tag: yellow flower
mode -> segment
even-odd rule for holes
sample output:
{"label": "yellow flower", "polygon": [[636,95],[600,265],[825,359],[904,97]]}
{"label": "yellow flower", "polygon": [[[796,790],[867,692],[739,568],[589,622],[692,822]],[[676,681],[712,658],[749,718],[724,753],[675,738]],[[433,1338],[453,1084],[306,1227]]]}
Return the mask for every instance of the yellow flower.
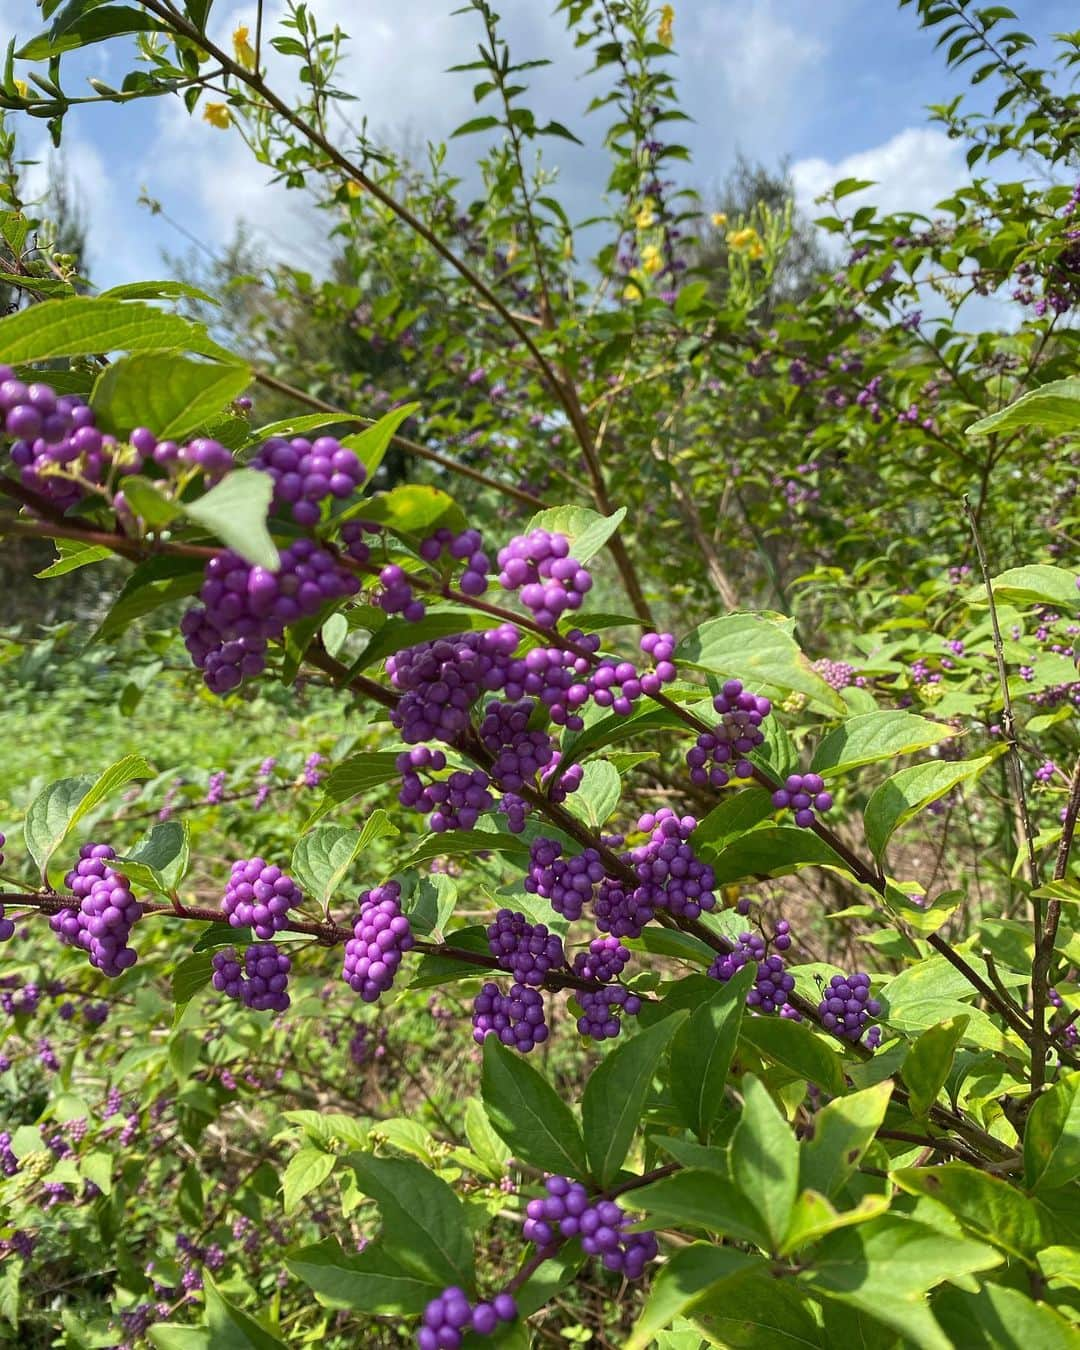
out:
{"label": "yellow flower", "polygon": [[716,228],[721,228],[727,224],[728,218],[726,212],[714,212],[711,217],[711,223]]}
{"label": "yellow flower", "polygon": [[641,256],[642,268],[646,275],[652,275],[660,271],[663,265],[663,257],[658,246],[650,244],[641,249]]}
{"label": "yellow flower", "polygon": [[256,65],[256,54],[249,42],[249,31],[247,26],[241,25],[236,28],[232,36],[234,51],[237,60],[246,70],[253,71]]}
{"label": "yellow flower", "polygon": [[638,269],[633,269],[629,275],[629,280],[623,291],[623,299],[629,301],[637,301],[641,299],[644,293],[642,283],[644,279],[643,273]]}
{"label": "yellow flower", "polygon": [[30,96],[27,82],[17,79],[13,81],[16,92],[21,98],[26,99]]}
{"label": "yellow flower", "polygon": [[657,40],[665,46],[670,47],[673,42],[674,7],[670,4],[664,4],[661,9],[657,33]]}
{"label": "yellow flower", "polygon": [[761,243],[756,231],[751,226],[740,230],[729,232],[726,237],[729,248],[737,252],[748,252],[756,247],[760,247]]}
{"label": "yellow flower", "polygon": [[203,120],[219,129],[228,129],[231,123],[231,115],[226,105],[222,103],[209,102],[204,105]]}
{"label": "yellow flower", "polygon": [[751,260],[759,260],[764,256],[765,250],[762,242],[758,240],[749,247],[748,256]]}
{"label": "yellow flower", "polygon": [[655,205],[653,199],[646,197],[635,216],[635,224],[638,231],[650,228],[656,222]]}
{"label": "yellow flower", "polygon": [[352,179],[348,179],[344,184],[347,195],[352,198],[357,198],[362,195],[363,190],[360,184]]}

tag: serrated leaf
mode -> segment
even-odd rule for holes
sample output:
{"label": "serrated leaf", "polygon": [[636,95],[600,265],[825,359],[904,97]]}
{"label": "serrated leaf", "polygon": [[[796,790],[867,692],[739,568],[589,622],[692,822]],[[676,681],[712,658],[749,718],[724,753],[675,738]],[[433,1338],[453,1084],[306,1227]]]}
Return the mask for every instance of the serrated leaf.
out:
{"label": "serrated leaf", "polygon": [[311,1192],[323,1184],[333,1171],[337,1159],[334,1155],[315,1148],[305,1147],[296,1152],[289,1161],[282,1178],[283,1209],[287,1216],[295,1213],[303,1199]]}
{"label": "serrated leaf", "polygon": [[[179,1008],[186,1006],[196,994],[210,983],[213,974],[212,951],[194,952],[179,962],[173,973],[172,982],[173,1003]],[[234,943],[238,936],[235,930],[230,930]]]}
{"label": "serrated leaf", "polygon": [[24,823],[24,836],[27,848],[38,867],[42,880],[46,882],[49,860],[82,818],[113,793],[136,778],[150,778],[154,773],[141,755],[128,755],[108,768],[96,779],[90,775],[60,780],[48,785],[31,804]]}
{"label": "serrated leaf", "polygon": [[335,806],[355,796],[391,781],[400,776],[396,766],[397,753],[393,752],[365,752],[351,756],[336,766],[327,776],[321,786],[324,794],[323,800],[307,823],[308,828]]}
{"label": "serrated leaf", "polygon": [[0,362],[11,364],[46,361],[54,358],[99,353],[179,349],[231,362],[236,358],[209,338],[204,326],[150,305],[133,302],[79,296],[68,299],[44,301],[0,320]]}
{"label": "serrated leaf", "polygon": [[489,1122],[517,1157],[534,1167],[580,1179],[588,1175],[588,1160],[581,1130],[568,1105],[543,1076],[519,1054],[502,1045],[496,1036],[487,1036],[483,1048],[482,1096]]}
{"label": "serrated leaf", "polygon": [[971,438],[1018,428],[1038,427],[1051,432],[1064,432],[1080,427],[1080,379],[1068,378],[1049,382],[1025,394],[1004,409],[974,422],[966,428],[965,434]]}
{"label": "serrated leaf", "polygon": [[987,1282],[976,1292],[952,1288],[944,1291],[934,1304],[935,1314],[953,1345],[963,1345],[965,1350],[1073,1350],[1077,1342],[1077,1328],[1044,1302],[1037,1302],[1019,1290],[1004,1285]]}
{"label": "serrated leaf", "polygon": [[618,771],[607,760],[593,759],[584,766],[581,783],[577,790],[568,796],[563,808],[594,830],[599,830],[606,822],[618,804],[621,792],[621,781]]}
{"label": "serrated leaf", "polygon": [[892,835],[923,809],[946,795],[962,783],[977,779],[998,756],[1000,750],[972,761],[935,761],[914,765],[900,771],[878,786],[868,799],[864,812],[864,825],[867,842],[875,857],[880,859]]}
{"label": "serrated leaf", "polygon": [[790,634],[782,625],[756,614],[736,613],[706,622],[680,642],[673,659],[730,678],[737,678],[753,691],[765,686],[780,691],[803,693],[816,706],[831,714],[845,714],[847,710],[843,699],[815,671]]}
{"label": "serrated leaf", "polygon": [[177,887],[186,873],[189,860],[189,828],[185,821],[170,820],[157,823],[130,851],[117,861],[122,864],[121,870],[134,881],[143,873],[142,883],[164,894],[168,894]]}
{"label": "serrated leaf", "polygon": [[592,1174],[601,1186],[609,1185],[621,1169],[633,1138],[660,1059],[672,1037],[689,1015],[683,1012],[669,1017],[616,1046],[588,1078],[582,1101],[582,1119],[587,1155]]}
{"label": "serrated leaf", "polygon": [[79,568],[115,557],[111,549],[97,545],[90,545],[77,541],[57,539],[56,543],[58,556],[56,561],[34,575],[39,579],[45,579],[66,574]]}
{"label": "serrated leaf", "polygon": [[280,564],[278,552],[267,528],[267,516],[273,492],[273,482],[269,475],[253,469],[239,469],[231,472],[207,493],[193,502],[184,506],[184,513],[251,564],[276,571]]}
{"label": "serrated leaf", "polygon": [[694,831],[693,838],[694,847],[699,850],[707,844],[713,851],[719,851],[728,843],[740,837],[775,812],[770,793],[761,788],[755,786],[737,790],[723,796],[719,804],[710,811],[699,823]]}
{"label": "serrated leaf", "polygon": [[305,891],[325,907],[345,879],[363,844],[362,831],[346,827],[322,824],[299,838],[292,854],[291,869]]}
{"label": "serrated leaf", "polygon": [[525,534],[534,529],[542,529],[566,536],[570,546],[570,554],[584,565],[602,549],[626,516],[626,508],[621,508],[609,516],[604,516],[590,509],[577,506],[559,506],[541,510],[530,519],[525,528]]}
{"label": "serrated leaf", "polygon": [[466,528],[466,520],[461,509],[449,494],[432,486],[420,484],[404,484],[389,491],[367,498],[344,511],[337,519],[342,523],[357,517],[383,525],[391,531],[408,535],[427,535],[440,526],[458,530]]}
{"label": "serrated leaf", "polygon": [[251,381],[251,370],[245,363],[231,362],[227,364],[194,361],[174,352],[143,352],[117,360],[106,367],[95,382],[91,402],[104,428],[122,437],[138,426],[151,427],[159,440],[180,440],[203,426],[246,389]]}
{"label": "serrated leaf", "polygon": [[[1010,569],[993,578],[991,582],[995,601],[1021,605],[1044,604],[1056,608],[1075,609],[1079,602],[1080,592],[1076,585],[1076,574],[1070,570],[1050,565],[1040,564]],[[983,605],[987,603],[985,587],[975,585],[964,596],[968,604]]]}
{"label": "serrated leaf", "polygon": [[353,1307],[367,1314],[404,1316],[420,1314],[428,1302],[440,1292],[444,1285],[416,1275],[387,1253],[377,1241],[360,1253],[345,1253],[337,1239],[327,1238],[321,1242],[295,1250],[285,1258],[285,1265],[294,1275],[314,1291],[319,1302],[330,1307]]}
{"label": "serrated leaf", "polygon": [[828,844],[811,831],[793,826],[777,826],[752,830],[738,838],[722,843],[717,852],[708,847],[700,850],[713,867],[717,886],[752,877],[784,875],[809,865],[844,867],[843,861]]}
{"label": "serrated leaf", "polygon": [[955,728],[910,713],[899,711],[879,711],[852,717],[831,732],[820,744],[813,758],[812,770],[826,777],[869,764],[916,752],[955,736]]}
{"label": "serrated leaf", "polygon": [[356,454],[365,468],[368,482],[372,479],[401,424],[418,411],[421,404],[413,402],[404,404],[390,411],[362,432],[343,438],[341,443]]}
{"label": "serrated leaf", "polygon": [[496,832],[454,830],[430,835],[422,841],[402,864],[403,868],[413,867],[436,858],[469,856],[484,851],[504,853],[517,858],[526,859],[529,852],[529,846],[518,836]]}

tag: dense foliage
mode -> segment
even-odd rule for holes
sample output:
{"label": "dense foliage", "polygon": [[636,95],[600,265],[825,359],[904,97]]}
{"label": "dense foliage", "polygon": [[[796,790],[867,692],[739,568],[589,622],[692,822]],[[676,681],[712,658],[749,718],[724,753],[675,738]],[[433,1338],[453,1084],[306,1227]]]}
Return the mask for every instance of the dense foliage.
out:
{"label": "dense foliage", "polygon": [[[483,137],[474,202],[434,148],[422,170],[349,128],[336,75],[345,39],[296,3],[280,24],[219,35],[208,2],[42,3],[49,30],[12,48],[2,84],[6,164],[24,115],[46,119],[56,141],[84,101],[176,97],[324,208],[338,253],[327,278],[276,262],[212,295],[184,282],[145,281],[96,294],[6,179],[1,282],[17,299],[0,324],[0,532],[20,593],[0,666],[5,713],[0,1003],[0,1312],[16,1345],[219,1347],[418,1345],[423,1350],[576,1342],[665,1350],[774,1345],[1070,1347],[1080,1318],[1080,885],[1072,846],[1080,802],[1076,328],[1080,189],[1070,177],[1080,98],[1067,90],[1080,39],[1066,35],[1044,70],[1006,7],[919,0],[916,18],[993,102],[937,109],[973,172],[932,218],[849,205],[870,184],[837,183],[817,224],[833,238],[824,255],[773,190],[732,215],[704,209],[679,179],[673,9],[627,0],[558,5],[592,69],[611,167],[601,217],[576,228],[536,147],[588,131],[535,117],[526,72],[486,0],[472,0],[476,117],[455,133]],[[137,61],[120,85],[73,96],[62,82],[68,53],[134,40]],[[1011,304],[1010,325],[980,327],[986,295]],[[33,566],[47,598],[29,602],[14,569]]]}

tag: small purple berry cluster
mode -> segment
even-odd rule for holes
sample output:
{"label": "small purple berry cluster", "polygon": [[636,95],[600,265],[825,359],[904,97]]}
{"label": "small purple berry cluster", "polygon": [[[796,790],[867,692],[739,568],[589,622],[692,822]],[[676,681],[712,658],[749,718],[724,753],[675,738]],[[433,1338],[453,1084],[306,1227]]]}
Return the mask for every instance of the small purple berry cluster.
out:
{"label": "small purple berry cluster", "polygon": [[416,623],[423,619],[426,612],[425,604],[416,598],[412,582],[407,572],[399,564],[389,563],[379,571],[379,581],[382,588],[376,597],[376,603],[384,612],[391,615],[400,613],[407,622]]}
{"label": "small purple berry cluster", "polygon": [[346,943],[342,978],[366,1002],[374,1002],[392,987],[403,954],[413,947],[415,941],[409,921],[401,911],[400,901],[401,889],[397,882],[390,881],[381,886],[362,892],[360,896],[360,911],[353,927],[353,937]]}
{"label": "small purple berry cluster", "polygon": [[65,876],[65,883],[80,901],[78,909],[63,909],[50,920],[50,925],[66,943],[87,949],[91,965],[113,979],[135,964],[138,954],[127,944],[131,929],[142,913],[142,908],[133,896],[128,879],[107,865],[117,854],[109,845],[87,844],[81,847],[77,866]]}
{"label": "small purple berry cluster", "polygon": [[834,975],[825,989],[818,1010],[823,1026],[841,1038],[857,1043],[863,1036],[866,1022],[872,1017],[878,1016],[881,1011],[881,1004],[870,996],[870,977],[864,973],[857,973],[850,976]]}
{"label": "small purple berry cluster", "polygon": [[512,1322],[517,1316],[517,1307],[512,1295],[503,1291],[492,1300],[471,1305],[463,1290],[452,1285],[427,1304],[416,1339],[417,1350],[459,1350],[465,1332],[471,1331],[484,1336],[492,1334],[501,1322]]}
{"label": "small purple berry cluster", "polygon": [[442,832],[452,829],[473,829],[481,814],[494,808],[494,799],[489,791],[490,779],[482,769],[455,770],[444,779],[424,782],[420,775],[420,770],[439,772],[446,767],[446,755],[441,751],[418,745],[396,757],[396,766],[403,776],[399,797],[401,804],[412,809],[430,813],[429,826],[433,831]]}
{"label": "small purple berry cluster", "polygon": [[[12,920],[4,917],[4,908],[0,904],[0,942],[9,940],[15,935],[15,925]],[[0,868],[4,863],[3,849],[6,841],[4,834],[0,831]]]}
{"label": "small purple berry cluster", "polygon": [[591,847],[567,859],[562,858],[562,846],[558,842],[538,836],[530,845],[530,861],[524,884],[525,891],[549,900],[554,910],[570,921],[575,921],[581,918],[585,902],[592,899],[596,887],[606,878],[599,852]]}
{"label": "small purple berry cluster", "polygon": [[476,597],[484,593],[488,586],[487,574],[490,570],[490,559],[483,549],[482,537],[476,529],[467,529],[457,534],[444,526],[420,543],[419,554],[428,563],[437,564],[444,555],[453,561],[464,561],[465,568],[458,583],[459,588],[464,595]]}
{"label": "small purple berry cluster", "polygon": [[290,999],[287,990],[291,961],[288,955],[272,943],[249,944],[244,953],[243,968],[232,947],[216,951],[212,958],[212,982],[215,989],[257,1011],[283,1012],[289,1007]]}
{"label": "small purple berry cluster", "polygon": [[848,663],[832,661],[828,658],[821,658],[813,663],[813,669],[818,674],[834,689],[839,691],[852,685],[856,680],[855,668]]}
{"label": "small purple berry cluster", "polygon": [[504,995],[495,983],[489,982],[484,984],[474,1002],[473,1015],[473,1040],[480,1045],[490,1035],[497,1035],[502,1044],[527,1054],[537,1045],[547,1040],[550,1029],[546,1026],[543,998],[537,990],[516,983],[512,985],[508,994]]}
{"label": "small purple berry cluster", "polygon": [[202,604],[191,608],[182,616],[181,631],[194,664],[203,671],[205,684],[215,693],[225,694],[265,669],[267,641],[281,637],[287,625],[318,612],[327,602],[357,593],[359,580],[339,564],[332,555],[309,540],[298,539],[281,553],[278,572],[246,563],[239,555],[227,549],[208,561],[199,597]]}
{"label": "small purple berry cluster", "polygon": [[251,926],[255,936],[265,942],[286,927],[288,910],[303,903],[303,896],[298,884],[278,866],[267,863],[263,858],[257,856],[234,863],[222,901],[222,908],[231,927]]}
{"label": "small purple berry cluster", "polygon": [[483,692],[494,692],[506,686],[512,656],[521,638],[515,626],[507,624],[493,630],[467,633],[406,648],[388,657],[385,665],[392,685],[403,694],[390,719],[408,745],[434,740],[452,744],[469,727],[469,710]]}
{"label": "small purple berry cluster", "polygon": [[698,823],[693,816],[678,817],[667,807],[640,816],[637,826],[640,831],[651,831],[649,841],[624,856],[644,885],[654,888],[653,908],[661,907],[677,917],[695,919],[715,907],[716,899],[712,889],[716,875],[711,867],[697,859],[689,841]]}
{"label": "small purple berry cluster", "polygon": [[587,952],[580,952],[575,955],[573,965],[574,973],[586,979],[607,983],[617,978],[630,959],[630,951],[614,937],[604,937],[591,940]]}
{"label": "small purple berry cluster", "polygon": [[503,908],[498,911],[495,921],[487,927],[489,948],[501,969],[513,975],[516,983],[538,987],[542,986],[549,970],[564,967],[565,959],[562,941],[543,924],[530,924],[522,913]]}
{"label": "small purple berry cluster", "polygon": [[82,398],[72,395],[58,395],[45,383],[24,384],[10,366],[0,365],[0,429],[13,440],[11,459],[18,469],[23,486],[49,499],[58,509],[65,510],[82,499],[87,487],[103,483],[111,466],[115,441],[97,430],[93,411]]}
{"label": "small purple berry cluster", "polygon": [[726,681],[721,692],[714,697],[713,704],[721,719],[713,730],[699,735],[696,745],[688,752],[686,760],[692,782],[700,786],[725,787],[732,777],[745,778],[752,776],[752,765],[747,756],[765,740],[760,726],[771,710],[771,703],[767,698],[747,692],[739,680]]}
{"label": "small purple berry cluster", "polygon": [[290,440],[275,437],[265,441],[251,461],[251,466],[269,474],[274,482],[273,507],[279,508],[288,504],[293,520],[305,528],[319,524],[322,502],[329,497],[341,499],[351,496],[366,479],[365,468],[355,453],[330,436],[320,436],[313,442],[301,437]]}
{"label": "small purple berry cluster", "polygon": [[506,590],[519,591],[521,603],[531,611],[537,624],[546,628],[554,627],[563,611],[579,609],[585,596],[592,587],[592,575],[571,555],[567,536],[535,528],[527,535],[514,537],[497,555],[500,583]]}
{"label": "small purple berry cluster", "polygon": [[[768,945],[761,935],[747,931],[739,934],[732,952],[717,956],[708,970],[709,976],[726,983],[747,963],[754,962],[757,967],[755,982],[746,997],[746,1005],[763,1013],[779,1012],[786,1017],[790,1015],[787,997],[795,988],[794,977],[785,972],[785,962],[777,953],[767,954]],[[791,943],[788,921],[781,920],[777,924],[772,945],[780,951],[787,950]]]}
{"label": "small purple berry cluster", "polygon": [[614,985],[597,991],[583,991],[575,994],[583,1014],[577,1021],[577,1028],[581,1035],[597,1040],[610,1039],[618,1036],[621,1031],[621,1018],[623,1014],[635,1016],[639,1013],[642,1005],[641,999],[621,985]]}
{"label": "small purple berry cluster", "polygon": [[592,1203],[583,1184],[563,1176],[552,1175],[545,1182],[546,1196],[529,1200],[522,1235],[542,1249],[555,1247],[558,1235],[565,1239],[580,1237],[584,1250],[590,1255],[600,1255],[607,1269],[619,1272],[629,1279],[641,1278],[646,1264],[658,1255],[658,1244],[653,1232],[631,1233],[626,1231],[634,1222],[615,1200],[602,1199]]}
{"label": "small purple berry cluster", "polygon": [[815,821],[815,812],[825,812],[833,806],[832,794],[824,790],[824,780],[816,772],[803,775],[795,774],[788,776],[783,787],[772,794],[773,805],[779,809],[790,808],[794,811],[795,823],[801,827],[811,827]]}

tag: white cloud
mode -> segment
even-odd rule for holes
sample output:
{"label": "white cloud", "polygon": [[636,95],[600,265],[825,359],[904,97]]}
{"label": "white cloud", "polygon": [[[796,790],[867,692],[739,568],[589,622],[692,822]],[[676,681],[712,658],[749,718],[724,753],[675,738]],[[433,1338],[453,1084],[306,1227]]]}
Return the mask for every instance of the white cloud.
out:
{"label": "white cloud", "polygon": [[874,181],[875,186],[843,200],[854,204],[873,203],[883,212],[913,211],[931,214],[937,202],[947,197],[967,176],[962,143],[951,140],[937,128],[907,128],[880,145],[831,162],[819,157],[798,160],[791,168],[798,206],[811,215],[820,214],[814,200],[840,180],[848,177]]}

